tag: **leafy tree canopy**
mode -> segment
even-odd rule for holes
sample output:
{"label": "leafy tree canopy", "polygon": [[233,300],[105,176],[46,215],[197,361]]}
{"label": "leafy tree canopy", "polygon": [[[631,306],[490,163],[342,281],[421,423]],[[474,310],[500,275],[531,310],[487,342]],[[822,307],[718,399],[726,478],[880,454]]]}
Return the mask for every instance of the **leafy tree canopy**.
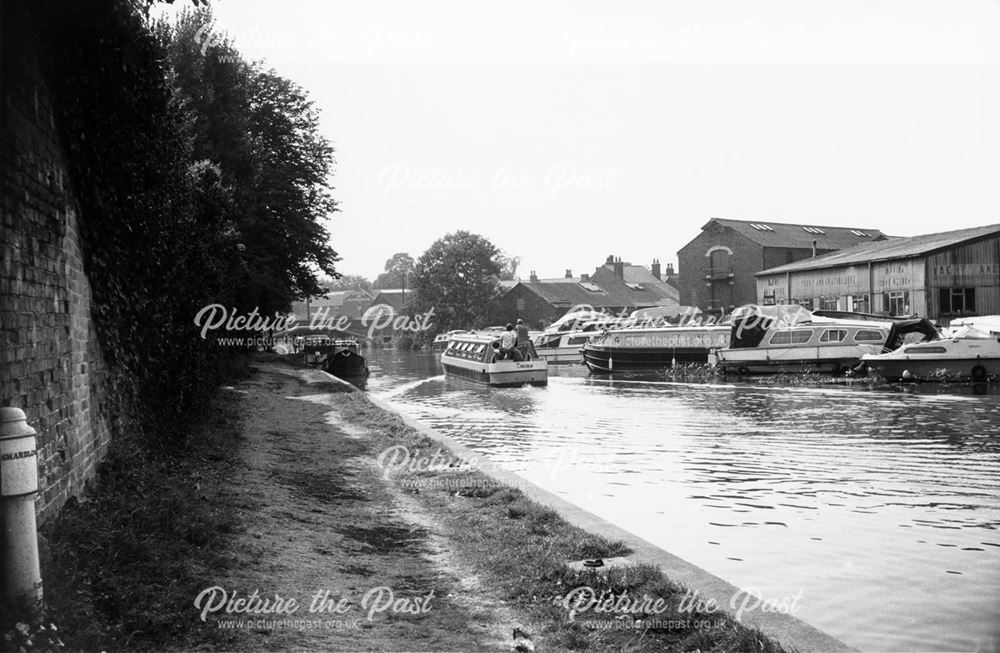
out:
{"label": "leafy tree canopy", "polygon": [[484,326],[499,295],[499,284],[502,262],[500,250],[485,237],[465,231],[458,231],[443,237],[432,244],[416,262],[413,287],[415,291],[414,310],[419,313],[434,309],[434,325],[436,331]]}
{"label": "leafy tree canopy", "polygon": [[395,254],[390,258],[386,260],[384,267],[384,272],[377,277],[374,283],[375,288],[385,289],[388,288],[402,288],[409,285],[407,282],[414,272],[416,264],[413,258],[407,253],[401,252]]}
{"label": "leafy tree canopy", "polygon": [[326,221],[337,209],[329,184],[334,162],[332,145],[320,134],[318,113],[302,88],[258,63],[246,62],[227,37],[216,32],[210,8],[183,11],[175,24],[160,22],[154,29],[166,52],[168,72],[177,106],[185,113],[195,158],[211,161],[219,167],[223,181],[232,191],[236,235],[249,271],[242,284],[243,303],[251,304],[266,312],[285,309],[291,300],[320,293],[319,273],[337,278],[335,263],[340,259],[330,245]]}

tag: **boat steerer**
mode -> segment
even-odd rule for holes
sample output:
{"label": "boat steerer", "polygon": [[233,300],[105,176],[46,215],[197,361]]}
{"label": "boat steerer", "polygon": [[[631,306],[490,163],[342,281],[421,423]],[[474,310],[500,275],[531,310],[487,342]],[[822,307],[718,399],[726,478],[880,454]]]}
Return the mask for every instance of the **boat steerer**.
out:
{"label": "boat steerer", "polygon": [[0,580],[4,602],[17,618],[28,620],[40,620],[42,613],[42,583],[39,561],[35,503],[38,490],[38,465],[36,432],[27,422],[25,413],[20,408],[0,407],[0,494],[2,539],[0,539],[0,553],[3,559]]}

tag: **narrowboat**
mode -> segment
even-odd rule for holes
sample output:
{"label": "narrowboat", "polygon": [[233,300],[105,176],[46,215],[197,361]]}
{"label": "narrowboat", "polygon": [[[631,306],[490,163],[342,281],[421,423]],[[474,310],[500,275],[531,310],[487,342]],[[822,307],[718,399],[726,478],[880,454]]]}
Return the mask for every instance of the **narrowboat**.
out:
{"label": "narrowboat", "polygon": [[332,375],[342,378],[348,377],[352,378],[369,376],[370,371],[365,358],[361,355],[358,341],[353,339],[336,339],[327,347],[325,359],[323,363],[323,369]]}
{"label": "narrowboat", "polygon": [[447,347],[449,339],[455,334],[464,333],[469,333],[465,330],[451,330],[446,333],[438,334],[435,337],[432,343],[432,351],[438,353],[443,352]]}
{"label": "narrowboat", "polygon": [[657,328],[634,327],[616,328],[603,332],[583,346],[582,352],[585,364],[593,372],[612,372],[656,369],[669,367],[677,363],[708,363],[710,350],[728,345],[730,334],[729,325],[711,325],[707,326],[680,326]]}
{"label": "narrowboat", "polygon": [[929,321],[922,319],[895,320],[887,317],[839,312],[802,312],[789,319],[781,315],[768,315],[758,312],[749,312],[734,318],[730,330],[729,345],[715,352],[718,367],[724,372],[734,371],[741,375],[811,371],[837,373],[857,368],[863,356],[897,348],[906,342],[937,337],[937,330]]}
{"label": "narrowboat", "polygon": [[547,385],[548,365],[547,361],[529,357],[527,361],[504,357],[501,352],[499,332],[467,332],[453,335],[441,356],[441,363],[446,375],[457,377],[492,386]]}
{"label": "narrowboat", "polygon": [[968,379],[978,382],[1000,377],[1000,315],[976,318],[965,318],[953,321],[948,329],[938,338],[916,343],[904,344],[892,352],[863,355],[862,360],[869,370],[889,380],[915,380]]}

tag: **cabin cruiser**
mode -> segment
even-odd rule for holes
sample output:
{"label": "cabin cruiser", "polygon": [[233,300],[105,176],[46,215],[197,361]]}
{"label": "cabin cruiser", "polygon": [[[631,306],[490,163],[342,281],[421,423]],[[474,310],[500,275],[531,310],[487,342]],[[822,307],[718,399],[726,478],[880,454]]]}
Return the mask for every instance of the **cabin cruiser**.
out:
{"label": "cabin cruiser", "polygon": [[731,371],[741,374],[777,373],[811,371],[836,373],[855,368],[863,356],[897,348],[906,342],[937,338],[937,331],[933,324],[924,319],[903,320],[868,314],[833,311],[807,311],[795,307],[794,313],[766,312],[762,310],[747,311],[733,318],[728,346],[715,352],[717,364],[724,372]]}
{"label": "cabin cruiser", "polygon": [[1000,316],[954,319],[948,329],[943,332],[940,338],[923,342],[903,345],[893,351],[865,355],[862,359],[870,370],[890,380],[911,379],[967,378],[978,382],[1000,377]]}
{"label": "cabin cruiser", "polygon": [[534,334],[531,341],[539,358],[551,362],[583,362],[581,347],[607,329],[620,323],[622,319],[593,309],[571,310],[540,333]]}
{"label": "cabin cruiser", "polygon": [[539,358],[552,362],[583,362],[581,348],[586,344],[612,326],[614,322],[604,319],[585,321],[578,329],[562,331],[551,331],[547,329],[536,336],[532,341]]}
{"label": "cabin cruiser", "polygon": [[441,355],[441,363],[446,374],[493,386],[547,385],[548,365],[547,361],[532,357],[529,350],[528,360],[518,360],[516,354],[511,358],[504,358],[500,345],[500,333],[492,331],[456,333],[450,339],[446,348]]}
{"label": "cabin cruiser", "polygon": [[731,328],[727,325],[700,325],[696,326],[671,326],[659,328],[639,327],[611,328],[585,344],[582,351],[585,363],[592,372],[605,372],[665,368],[684,362],[704,363],[708,361],[710,351],[715,348],[727,346]]}

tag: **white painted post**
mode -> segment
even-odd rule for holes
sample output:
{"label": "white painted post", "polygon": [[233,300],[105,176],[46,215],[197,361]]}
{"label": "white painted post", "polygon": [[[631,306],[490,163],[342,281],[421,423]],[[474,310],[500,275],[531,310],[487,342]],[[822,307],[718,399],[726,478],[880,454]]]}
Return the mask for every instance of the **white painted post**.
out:
{"label": "white painted post", "polygon": [[3,563],[3,584],[7,600],[12,608],[28,617],[40,618],[42,606],[42,583],[39,560],[35,505],[38,483],[36,431],[27,424],[25,413],[20,408],[0,407],[0,501],[2,509]]}

